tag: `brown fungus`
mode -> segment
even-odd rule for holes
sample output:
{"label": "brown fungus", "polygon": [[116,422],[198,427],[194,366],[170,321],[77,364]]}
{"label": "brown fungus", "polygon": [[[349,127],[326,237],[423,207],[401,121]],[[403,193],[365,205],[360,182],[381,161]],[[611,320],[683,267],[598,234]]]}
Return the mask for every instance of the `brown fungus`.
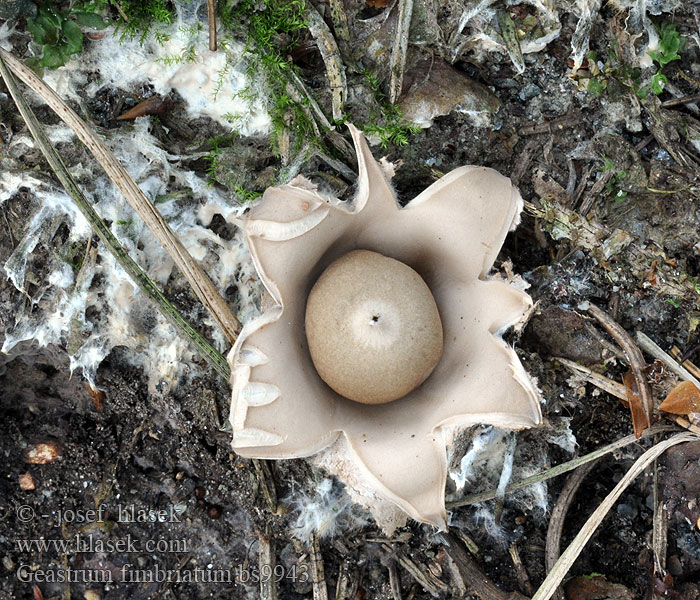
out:
{"label": "brown fungus", "polygon": [[[379,525],[389,531],[407,515],[442,528],[446,526],[444,495],[447,472],[446,448],[456,427],[485,423],[517,430],[541,423],[539,393],[512,349],[499,337],[502,331],[521,320],[533,303],[527,294],[488,274],[509,230],[517,224],[522,206],[520,195],[507,178],[489,168],[470,166],[453,170],[401,209],[391,187],[391,165],[374,161],[362,133],[350,126],[358,156],[359,182],[356,197],[351,204],[323,195],[304,177],[266,191],[262,201],[251,210],[243,227],[257,271],[275,303],[258,318],[246,324],[229,357],[233,389],[231,415],[234,449],[242,456],[273,459],[315,456],[314,461],[341,478],[353,499],[370,508]],[[349,399],[353,392],[336,393],[317,371],[307,337],[307,302],[317,281],[334,262],[361,249],[408,265],[425,282],[440,315],[443,351],[431,373],[427,363],[402,397],[375,406]],[[396,352],[387,352],[382,360],[395,360]]]}
{"label": "brown fungus", "polygon": [[313,364],[322,379],[341,396],[366,404],[381,404],[402,398],[419,386],[433,370],[442,355],[443,331],[438,310],[428,286],[412,268],[396,260],[368,250],[354,250],[334,261],[323,273],[308,295],[305,320],[307,340]]}

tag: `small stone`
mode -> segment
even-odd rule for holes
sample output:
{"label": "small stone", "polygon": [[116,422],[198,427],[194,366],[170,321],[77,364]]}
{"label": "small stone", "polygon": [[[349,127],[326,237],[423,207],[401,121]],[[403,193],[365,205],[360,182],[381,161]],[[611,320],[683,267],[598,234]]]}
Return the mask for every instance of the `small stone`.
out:
{"label": "small stone", "polygon": [[36,443],[28,446],[24,452],[24,462],[31,464],[46,464],[54,461],[61,456],[61,447],[58,442],[50,440],[50,441]]}
{"label": "small stone", "polygon": [[30,473],[23,473],[18,476],[19,483],[21,490],[34,490],[36,486],[33,477]]}

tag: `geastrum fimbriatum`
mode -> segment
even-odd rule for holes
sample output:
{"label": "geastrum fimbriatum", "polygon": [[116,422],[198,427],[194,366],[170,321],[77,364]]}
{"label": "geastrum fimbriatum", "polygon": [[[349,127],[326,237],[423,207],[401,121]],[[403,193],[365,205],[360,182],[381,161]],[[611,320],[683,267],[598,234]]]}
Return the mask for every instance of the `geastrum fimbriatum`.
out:
{"label": "geastrum fimbriatum", "polygon": [[359,167],[358,191],[350,204],[324,195],[303,177],[267,190],[261,202],[251,210],[243,227],[259,275],[275,305],[244,328],[231,353],[233,449],[245,457],[280,459],[317,455],[317,462],[344,479],[353,498],[371,509],[380,524],[389,530],[398,523],[385,509],[389,505],[416,519],[444,529],[446,522],[444,497],[447,472],[446,447],[454,427],[483,423],[518,429],[541,423],[538,392],[513,351],[500,337],[500,332],[519,321],[531,306],[531,297],[500,280],[487,277],[508,231],[517,224],[523,201],[510,180],[491,169],[473,166],[458,168],[442,178],[405,206],[400,208],[390,184],[392,165],[375,161],[361,132],[351,126]]}

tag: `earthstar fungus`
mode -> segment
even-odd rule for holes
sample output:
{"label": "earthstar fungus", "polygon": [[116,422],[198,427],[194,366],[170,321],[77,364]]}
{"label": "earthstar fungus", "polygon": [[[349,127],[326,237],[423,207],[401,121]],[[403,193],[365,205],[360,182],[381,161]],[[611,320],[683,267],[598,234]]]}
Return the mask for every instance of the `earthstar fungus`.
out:
{"label": "earthstar fungus", "polygon": [[[273,459],[307,457],[319,453],[315,461],[342,478],[354,500],[368,507],[384,530],[399,525],[404,513],[420,521],[445,528],[446,448],[456,427],[485,423],[516,430],[541,423],[538,391],[511,348],[499,337],[501,332],[521,320],[533,303],[527,294],[488,274],[508,232],[518,223],[523,200],[507,178],[491,169],[467,165],[450,172],[402,208],[389,184],[393,170],[389,163],[375,161],[361,132],[350,126],[358,157],[359,178],[357,194],[351,204],[323,195],[304,177],[266,191],[262,201],[249,212],[244,228],[255,266],[275,305],[245,326],[229,356],[232,369],[233,448],[242,456]],[[378,277],[367,277],[367,295],[343,288],[342,277],[328,285],[328,272],[359,261]],[[397,294],[405,302],[383,297],[391,286],[414,288],[414,292]],[[412,377],[394,377],[395,390],[378,389],[405,365]],[[382,283],[384,271],[397,280],[392,284]],[[347,338],[329,339],[345,326]],[[340,325],[324,337],[323,330],[340,321]],[[347,339],[355,339],[360,346],[350,347]],[[430,299],[439,314],[431,314]]]}

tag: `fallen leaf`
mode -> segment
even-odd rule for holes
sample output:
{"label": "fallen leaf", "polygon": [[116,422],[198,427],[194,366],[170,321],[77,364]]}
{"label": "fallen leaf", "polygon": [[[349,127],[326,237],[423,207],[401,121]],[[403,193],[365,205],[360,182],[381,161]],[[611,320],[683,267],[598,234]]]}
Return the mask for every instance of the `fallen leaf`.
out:
{"label": "fallen leaf", "polygon": [[378,8],[385,8],[390,4],[390,0],[366,0],[366,4],[371,7]]}
{"label": "fallen leaf", "polygon": [[164,114],[166,110],[172,107],[172,103],[168,98],[164,99],[159,96],[154,95],[138,104],[121,115],[117,117],[117,120],[130,120],[147,115],[160,115]]}
{"label": "fallen leaf", "polygon": [[691,413],[700,412],[700,391],[693,382],[687,381],[683,381],[673,388],[659,407],[659,409],[672,414],[687,415]]}
{"label": "fallen leaf", "polygon": [[623,375],[623,382],[626,388],[627,400],[620,400],[630,411],[635,436],[637,439],[641,437],[643,431],[647,426],[647,421],[642,402],[641,396],[638,389],[635,377],[631,369]]}
{"label": "fallen leaf", "polygon": [[18,476],[19,483],[21,490],[35,490],[35,483],[33,478],[30,473],[23,473]]}
{"label": "fallen leaf", "polygon": [[42,593],[40,588],[35,584],[32,589],[33,591],[33,596],[35,600],[44,600],[44,598],[43,593]]}
{"label": "fallen leaf", "polygon": [[27,447],[24,452],[23,457],[25,462],[31,464],[46,464],[54,461],[61,456],[61,447],[58,442],[50,440],[50,441],[36,443]]}

